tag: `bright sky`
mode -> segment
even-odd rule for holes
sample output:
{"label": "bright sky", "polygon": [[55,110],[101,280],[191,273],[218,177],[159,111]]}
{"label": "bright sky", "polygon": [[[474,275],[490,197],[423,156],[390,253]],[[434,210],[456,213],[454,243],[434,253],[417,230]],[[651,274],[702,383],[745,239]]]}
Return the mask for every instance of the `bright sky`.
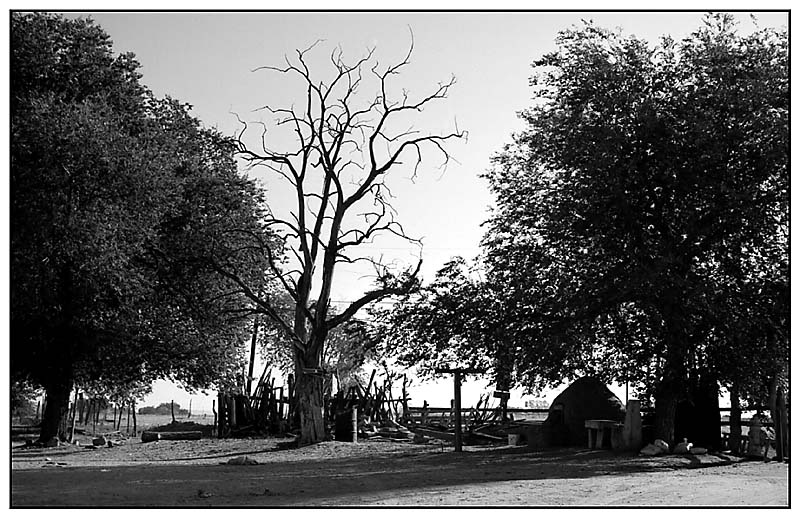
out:
{"label": "bright sky", "polygon": [[[278,74],[251,71],[258,66],[283,64],[283,56],[307,47],[319,39],[325,40],[311,55],[326,61],[334,45],[340,45],[346,58],[360,59],[368,47],[376,47],[377,59],[383,66],[401,60],[409,47],[409,26],[414,34],[414,55],[394,84],[409,91],[412,99],[431,93],[438,83],[454,75],[458,81],[447,99],[431,106],[413,122],[417,130],[450,131],[456,126],[469,132],[468,141],[451,143],[447,148],[455,159],[443,174],[439,167],[442,158],[434,152],[426,157],[414,184],[403,171],[392,182],[398,218],[409,235],[425,240],[423,278],[429,282],[438,268],[453,255],[476,256],[491,199],[486,184],[478,176],[489,168],[489,160],[520,126],[515,113],[529,105],[531,95],[528,85],[531,61],[553,49],[557,31],[587,19],[652,41],[668,33],[678,40],[700,26],[701,12],[533,12],[357,13],[126,13],[91,13],[113,40],[115,52],[133,51],[142,65],[143,82],[159,96],[167,94],[193,105],[195,117],[229,135],[240,129],[234,113],[249,121],[258,120],[263,115],[252,111],[267,103],[283,106],[303,101],[295,95],[297,84]],[[365,272],[344,268],[338,274],[333,300],[353,300],[368,286],[361,277]],[[168,384],[159,384],[145,403],[154,404],[174,398],[185,408],[191,396],[194,408],[210,408],[210,399],[187,395]],[[415,252],[402,242],[386,242],[384,248],[373,246],[373,252],[412,264]],[[788,19],[787,13],[757,13],[761,26],[786,26]],[[421,396],[411,404],[421,404],[424,397],[434,406],[449,404],[450,381],[440,396]],[[465,388],[464,402],[475,402],[485,383],[474,389]],[[741,31],[748,32],[754,28],[747,13],[739,13]],[[275,193],[280,191],[269,181],[264,185]]]}

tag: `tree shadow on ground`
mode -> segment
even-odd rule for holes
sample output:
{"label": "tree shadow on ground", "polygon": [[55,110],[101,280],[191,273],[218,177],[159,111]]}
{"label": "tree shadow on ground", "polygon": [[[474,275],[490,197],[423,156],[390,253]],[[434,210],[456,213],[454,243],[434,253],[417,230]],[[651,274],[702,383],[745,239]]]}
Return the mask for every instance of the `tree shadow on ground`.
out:
{"label": "tree shadow on ground", "polygon": [[[27,505],[21,495],[45,476],[57,487],[82,486],[92,497],[93,507],[113,507],[119,505],[112,497],[130,489],[132,483],[159,490],[146,493],[148,501],[129,504],[135,506],[256,506],[260,507],[368,505],[386,496],[411,495],[461,486],[508,482],[580,479],[639,473],[698,469],[734,463],[736,459],[723,456],[691,456],[641,457],[634,453],[618,454],[604,450],[566,449],[532,452],[522,448],[473,448],[463,452],[408,452],[324,459],[269,460],[271,451],[254,451],[246,454],[257,455],[258,465],[245,466],[208,464],[190,466],[160,463],[143,466],[117,466],[103,470],[103,485],[97,483],[98,468],[72,468],[59,470],[18,472],[12,478],[12,505]],[[35,505],[72,505],[53,496],[53,502]],[[197,496],[201,490],[214,492],[214,499]],[[193,458],[213,459],[233,456],[227,454]],[[14,492],[21,496],[15,504]]]}

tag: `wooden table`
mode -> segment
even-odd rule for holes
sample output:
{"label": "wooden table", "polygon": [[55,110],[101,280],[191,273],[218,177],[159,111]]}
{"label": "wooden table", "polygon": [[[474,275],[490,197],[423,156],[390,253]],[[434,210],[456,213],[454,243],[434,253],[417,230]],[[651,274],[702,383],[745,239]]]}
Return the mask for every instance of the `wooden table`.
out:
{"label": "wooden table", "polygon": [[592,449],[593,430],[596,435],[595,448],[600,449],[602,446],[606,430],[612,431],[617,424],[617,422],[612,420],[585,420],[585,426],[587,430],[588,440],[588,448]]}

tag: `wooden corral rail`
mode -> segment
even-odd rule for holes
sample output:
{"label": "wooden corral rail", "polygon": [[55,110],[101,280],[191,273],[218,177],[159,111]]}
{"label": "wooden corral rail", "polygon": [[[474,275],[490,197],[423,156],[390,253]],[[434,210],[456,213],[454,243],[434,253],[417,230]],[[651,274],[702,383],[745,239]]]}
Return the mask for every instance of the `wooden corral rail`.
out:
{"label": "wooden corral rail", "polygon": [[[449,427],[453,425],[455,420],[452,409],[448,407],[427,407],[426,411],[427,415],[426,424],[434,426],[442,426]],[[543,421],[547,417],[549,410],[545,409],[513,408],[508,408],[506,412],[516,420],[532,420]],[[406,422],[411,425],[423,425],[423,407],[409,407],[409,413],[406,417]],[[476,419],[475,410],[470,408],[462,408],[461,412],[462,416],[462,423],[468,427],[472,424],[478,422],[484,422],[485,420]]]}

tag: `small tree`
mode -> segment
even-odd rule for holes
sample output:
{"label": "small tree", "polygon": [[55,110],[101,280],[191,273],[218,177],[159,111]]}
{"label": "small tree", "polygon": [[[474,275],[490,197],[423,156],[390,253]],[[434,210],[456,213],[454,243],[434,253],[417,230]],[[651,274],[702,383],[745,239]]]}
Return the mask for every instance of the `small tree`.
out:
{"label": "small tree", "polygon": [[[353,64],[346,63],[339,48],[330,54],[334,74],[328,81],[319,81],[312,75],[307,62],[308,49],[301,51],[283,67],[263,67],[259,69],[298,77],[305,88],[302,109],[265,106],[264,110],[276,118],[274,126],[292,129],[294,145],[290,150],[280,151],[267,147],[268,135],[265,127],[260,148],[249,146],[243,140],[248,128],[245,122],[240,137],[240,157],[253,166],[260,166],[275,178],[285,181],[293,193],[294,207],[286,216],[271,212],[267,217],[267,226],[281,237],[289,256],[287,260],[274,255],[267,246],[261,248],[269,264],[268,275],[273,275],[290,298],[293,310],[290,318],[286,318],[275,298],[258,293],[258,288],[224,265],[219,265],[219,271],[235,282],[260,312],[269,317],[293,345],[296,405],[299,419],[301,445],[324,440],[324,431],[321,369],[324,346],[331,331],[346,322],[368,304],[388,296],[405,293],[415,288],[421,261],[414,267],[396,271],[377,260],[358,254],[359,245],[371,242],[377,235],[390,234],[410,240],[394,217],[386,177],[401,166],[401,157],[416,156],[411,175],[416,175],[426,146],[442,153],[445,165],[451,158],[443,146],[447,140],[462,137],[462,132],[420,134],[414,130],[396,131],[393,126],[395,120],[420,111],[430,103],[445,98],[455,79],[438,85],[432,93],[413,102],[404,91],[397,102],[389,98],[389,80],[408,65],[414,42],[401,63],[383,69],[373,60],[373,50]],[[332,313],[330,299],[337,265],[368,260],[376,270],[376,286],[353,301],[340,312]],[[376,83],[378,94],[361,103],[359,89],[371,77]]]}

